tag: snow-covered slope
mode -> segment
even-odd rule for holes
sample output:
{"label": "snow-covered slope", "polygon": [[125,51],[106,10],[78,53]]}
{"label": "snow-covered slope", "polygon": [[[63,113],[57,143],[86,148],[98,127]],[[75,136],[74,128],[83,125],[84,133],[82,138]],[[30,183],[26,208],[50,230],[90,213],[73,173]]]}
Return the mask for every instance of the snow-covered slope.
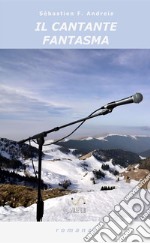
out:
{"label": "snow-covered slope", "polygon": [[0,138],[0,154],[1,156],[10,160],[15,159],[17,159],[21,161],[24,159],[28,157],[31,157],[31,153],[33,157],[37,156],[38,152],[36,148],[32,147],[28,144],[20,144],[16,141],[10,140],[6,138]]}
{"label": "snow-covered slope", "polygon": [[21,150],[18,144],[17,143],[17,142],[9,140],[5,138],[0,138],[0,152],[1,156],[2,156],[8,159],[11,159],[15,157],[17,160],[20,156],[21,158]]}
{"label": "snow-covered slope", "polygon": [[[59,187],[59,183],[65,180],[71,180],[71,186],[67,189],[73,190],[72,194],[56,198],[46,200],[45,203],[43,221],[97,221],[110,212],[116,204],[120,202],[123,198],[137,182],[133,182],[130,184],[126,184],[122,177],[118,182],[117,177],[108,171],[104,171],[101,169],[102,163],[93,156],[90,157],[85,160],[80,160],[72,154],[72,150],[63,153],[60,146],[56,145],[52,145],[43,147],[44,156],[42,162],[42,178],[44,182],[50,184],[52,188]],[[8,206],[0,207],[0,221],[36,221],[36,204],[34,204],[27,208],[19,207],[14,209]],[[94,177],[93,170],[99,171],[100,170],[105,173],[105,177],[100,179],[95,179],[95,185],[91,179]],[[112,160],[106,161],[104,162],[112,169],[118,170],[120,172],[123,170],[120,166],[112,164]],[[24,162],[28,165],[27,169],[30,175],[34,175],[31,160],[29,159]],[[114,190],[102,191],[101,186],[112,186],[116,188]],[[37,158],[34,158],[35,169],[38,170],[38,162]]]}
{"label": "snow-covered slope", "polygon": [[[60,151],[61,147],[57,145],[52,145],[43,147],[44,156],[42,162],[42,178],[46,183],[50,184],[52,188],[59,186],[59,183],[65,180],[70,180],[72,185],[68,188],[72,190],[83,191],[87,191],[93,189],[95,190],[97,187],[100,189],[102,185],[107,184],[107,182],[115,184],[116,177],[108,171],[103,171],[101,167],[103,163],[104,164],[109,164],[111,169],[118,170],[119,172],[123,170],[119,165],[113,165],[111,160],[105,163],[98,161],[93,155],[85,161],[79,159],[70,152],[71,153],[64,153]],[[93,184],[91,180],[94,177],[93,170],[101,170],[106,174],[104,179],[96,180],[96,184]],[[31,162],[31,161],[27,159],[26,164],[28,164],[28,170],[31,175],[34,175],[34,173]],[[34,164],[37,171],[38,169],[38,163],[37,159],[34,159]]]}
{"label": "snow-covered slope", "polygon": [[[118,185],[116,190],[110,191],[100,191],[100,188],[97,187],[94,191],[89,187],[87,191],[77,193],[57,198],[49,199],[45,201],[44,214],[42,221],[52,222],[53,221],[94,221],[98,222],[112,210],[114,209],[114,206],[118,204],[127,194],[135,184],[133,181],[131,184],[124,183],[122,180]],[[0,207],[0,221],[25,221],[36,222],[36,204],[35,204],[27,208],[20,207],[13,209],[8,206]]]}

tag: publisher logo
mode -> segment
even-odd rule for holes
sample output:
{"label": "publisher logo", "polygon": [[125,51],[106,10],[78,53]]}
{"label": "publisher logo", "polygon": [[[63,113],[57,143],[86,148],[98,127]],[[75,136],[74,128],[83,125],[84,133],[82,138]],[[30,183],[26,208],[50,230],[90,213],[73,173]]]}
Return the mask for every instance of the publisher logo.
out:
{"label": "publisher logo", "polygon": [[84,197],[82,196],[78,197],[74,197],[76,198],[72,197],[71,200],[70,198],[68,204],[67,209],[64,210],[67,211],[67,213],[74,214],[81,214],[86,213],[86,201]]}
{"label": "publisher logo", "polygon": [[[149,220],[150,212],[150,191],[148,190],[150,182],[150,172],[129,194],[117,205],[113,208],[115,209],[108,214],[110,215],[103,217],[103,222],[99,222],[84,238],[84,242],[124,242],[149,242],[150,238],[150,218]],[[146,186],[146,189],[143,189],[143,186]]]}

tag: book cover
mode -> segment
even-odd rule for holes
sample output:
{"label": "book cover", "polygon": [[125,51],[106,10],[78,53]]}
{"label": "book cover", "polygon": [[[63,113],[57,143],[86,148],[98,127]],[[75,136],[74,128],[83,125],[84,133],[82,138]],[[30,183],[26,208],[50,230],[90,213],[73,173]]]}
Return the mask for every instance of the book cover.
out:
{"label": "book cover", "polygon": [[73,239],[77,242],[97,242],[140,241],[149,242],[150,234],[149,205],[150,201],[149,188],[150,168],[149,164],[150,150],[149,102],[150,86],[150,49],[149,16],[150,2],[145,0],[92,0],[71,1],[67,0],[43,0],[20,1],[0,0],[0,101],[0,218],[2,233],[1,238],[6,242],[17,242],[30,240],[32,242],[69,242]]}

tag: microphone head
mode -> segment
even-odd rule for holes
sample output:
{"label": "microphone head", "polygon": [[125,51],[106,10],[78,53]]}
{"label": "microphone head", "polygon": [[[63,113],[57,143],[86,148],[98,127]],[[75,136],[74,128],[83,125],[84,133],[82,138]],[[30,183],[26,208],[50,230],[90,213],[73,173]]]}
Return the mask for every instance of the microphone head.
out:
{"label": "microphone head", "polygon": [[140,93],[135,93],[137,94],[133,95],[133,102],[136,103],[140,103],[143,99],[143,95]]}

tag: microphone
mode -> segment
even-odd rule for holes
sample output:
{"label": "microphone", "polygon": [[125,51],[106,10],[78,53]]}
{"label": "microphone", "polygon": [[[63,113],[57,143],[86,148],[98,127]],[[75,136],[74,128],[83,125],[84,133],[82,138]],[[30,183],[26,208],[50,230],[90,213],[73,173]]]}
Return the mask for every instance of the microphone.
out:
{"label": "microphone", "polygon": [[143,99],[143,95],[141,93],[137,93],[131,96],[117,101],[112,101],[114,102],[108,103],[108,104],[101,107],[101,109],[112,109],[116,107],[117,106],[128,104],[133,103],[140,103]]}

